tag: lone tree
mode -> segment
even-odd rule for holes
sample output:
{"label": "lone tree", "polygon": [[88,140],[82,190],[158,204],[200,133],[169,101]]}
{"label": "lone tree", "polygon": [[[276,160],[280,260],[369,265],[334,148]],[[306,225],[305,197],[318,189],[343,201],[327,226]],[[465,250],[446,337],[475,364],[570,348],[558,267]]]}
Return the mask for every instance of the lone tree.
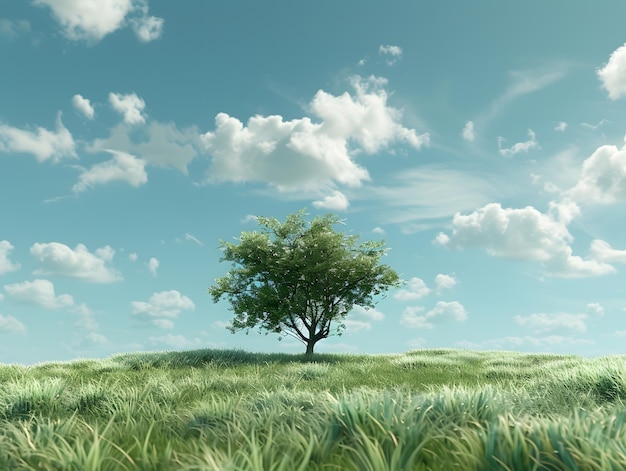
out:
{"label": "lone tree", "polygon": [[282,225],[276,218],[256,217],[261,232],[242,232],[237,244],[221,241],[222,261],[232,262],[233,266],[225,276],[215,280],[215,285],[207,289],[216,303],[225,295],[235,316],[228,329],[233,333],[258,326],[260,330],[291,336],[306,344],[306,356],[312,356],[317,342],[331,335],[331,322],[338,322],[333,332],[340,336],[345,327],[344,319],[355,305],[370,308],[374,306],[374,297],[401,283],[398,274],[387,265],[379,264],[380,259],[387,251],[384,241],[357,243],[359,236],[336,232],[332,226],[341,222],[334,214],[315,218],[311,223],[304,220],[304,209],[287,217]]}

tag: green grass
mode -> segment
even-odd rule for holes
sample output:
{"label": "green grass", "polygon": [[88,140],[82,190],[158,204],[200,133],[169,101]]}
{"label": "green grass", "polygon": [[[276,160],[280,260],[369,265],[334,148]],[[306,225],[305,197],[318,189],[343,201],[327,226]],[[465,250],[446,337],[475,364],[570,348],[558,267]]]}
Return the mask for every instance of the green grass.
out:
{"label": "green grass", "polygon": [[394,355],[318,354],[311,363],[303,355],[257,354],[234,350],[200,350],[183,352],[120,354],[104,360],[78,360],[66,363],[48,363],[30,367],[0,364],[0,469],[89,470],[422,470],[626,470],[626,356],[589,359],[567,356],[448,350],[420,350]]}

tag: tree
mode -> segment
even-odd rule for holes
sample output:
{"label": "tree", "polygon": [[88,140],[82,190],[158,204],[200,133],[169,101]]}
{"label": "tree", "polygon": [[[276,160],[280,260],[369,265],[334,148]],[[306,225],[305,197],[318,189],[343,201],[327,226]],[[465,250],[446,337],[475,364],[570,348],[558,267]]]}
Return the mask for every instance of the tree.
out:
{"label": "tree", "polygon": [[[333,332],[340,336],[345,328],[343,321],[354,306],[374,308],[374,297],[400,285],[399,275],[387,265],[379,264],[380,259],[387,251],[384,241],[358,243],[359,236],[335,231],[333,226],[341,222],[334,214],[317,217],[311,223],[304,220],[304,209],[287,217],[283,224],[274,218],[256,217],[261,232],[242,232],[237,244],[221,241],[222,261],[231,262],[233,266],[226,275],[215,280],[215,285],[208,289],[215,303],[225,296],[235,315],[228,329],[233,333],[242,330],[248,331],[258,325],[259,330],[292,336],[306,345],[306,356],[312,356],[317,342],[328,337]],[[338,323],[335,328],[331,329],[332,322]]]}

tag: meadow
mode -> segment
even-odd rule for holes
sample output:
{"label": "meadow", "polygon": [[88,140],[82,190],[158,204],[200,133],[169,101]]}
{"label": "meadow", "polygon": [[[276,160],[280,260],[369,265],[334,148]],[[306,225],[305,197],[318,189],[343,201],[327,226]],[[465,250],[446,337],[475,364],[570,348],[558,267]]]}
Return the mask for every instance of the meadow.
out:
{"label": "meadow", "polygon": [[179,352],[121,354],[102,360],[79,360],[30,366],[0,365],[0,469],[91,470],[428,470],[626,470],[626,356],[586,359],[574,356],[455,350],[417,350],[401,354],[379,355],[317,354],[311,362],[303,355],[249,353],[236,350],[200,350]]}

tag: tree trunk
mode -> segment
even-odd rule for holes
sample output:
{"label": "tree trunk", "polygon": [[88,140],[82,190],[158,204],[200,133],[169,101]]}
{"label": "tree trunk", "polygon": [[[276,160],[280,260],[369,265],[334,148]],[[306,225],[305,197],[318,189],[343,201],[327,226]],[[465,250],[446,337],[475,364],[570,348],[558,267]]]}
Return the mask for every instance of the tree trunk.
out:
{"label": "tree trunk", "polygon": [[307,341],[306,348],[306,354],[305,352],[306,357],[310,358],[313,357],[314,353],[314,350],[315,340],[310,339]]}

